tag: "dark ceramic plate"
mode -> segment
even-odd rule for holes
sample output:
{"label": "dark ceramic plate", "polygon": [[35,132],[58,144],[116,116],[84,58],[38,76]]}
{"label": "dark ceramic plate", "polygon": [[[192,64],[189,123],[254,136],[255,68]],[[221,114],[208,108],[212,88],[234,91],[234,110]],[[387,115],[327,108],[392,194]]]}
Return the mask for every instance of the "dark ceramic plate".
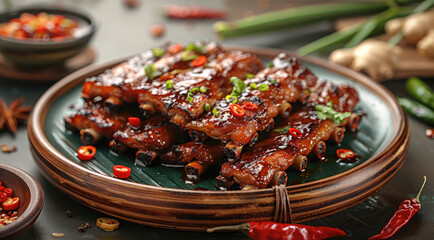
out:
{"label": "dark ceramic plate", "polygon": [[[201,181],[195,185],[186,184],[182,177],[183,169],[171,168],[159,166],[146,168],[135,166],[129,156],[115,156],[109,153],[106,142],[97,145],[98,150],[94,160],[83,162],[76,157],[76,151],[81,144],[78,135],[65,133],[62,118],[71,111],[70,106],[81,102],[80,96],[81,84],[85,77],[97,74],[114,65],[108,64],[101,67],[95,66],[89,67],[66,78],[48,90],[36,105],[29,129],[30,138],[34,153],[43,173],[60,188],[82,203],[109,214],[144,224],[162,227],[192,230],[202,230],[206,227],[257,220],[271,220],[274,209],[274,192],[270,189],[246,191],[204,191],[203,188],[212,190],[217,170],[208,172]],[[380,85],[356,73],[318,59],[305,57],[300,60],[322,79],[326,79],[338,83],[348,83],[357,89],[361,99],[357,109],[367,114],[362,119],[357,133],[345,135],[343,147],[351,149],[362,158],[357,162],[352,164],[337,163],[334,156],[336,147],[328,147],[328,161],[323,162],[310,161],[308,170],[302,174],[288,170],[289,178],[288,192],[290,197],[294,222],[298,222],[323,216],[345,209],[361,201],[376,191],[392,177],[402,164],[408,145],[408,126],[401,109],[390,92]],[[125,182],[112,177],[112,168],[116,163],[132,167],[132,177]],[[281,50],[241,48],[236,48],[254,53],[265,59],[270,59],[278,54]],[[114,210],[114,205],[122,205],[123,211]],[[133,205],[132,209],[128,209],[124,203]]]}

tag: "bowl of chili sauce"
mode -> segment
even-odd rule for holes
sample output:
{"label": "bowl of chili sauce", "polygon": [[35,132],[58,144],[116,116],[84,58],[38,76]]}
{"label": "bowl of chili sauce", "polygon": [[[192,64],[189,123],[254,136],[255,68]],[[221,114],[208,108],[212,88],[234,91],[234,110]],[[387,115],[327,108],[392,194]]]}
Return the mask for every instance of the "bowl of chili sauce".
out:
{"label": "bowl of chili sauce", "polygon": [[7,12],[0,14],[0,52],[7,61],[19,66],[29,67],[33,66],[37,67],[53,65],[62,63],[66,60],[80,53],[86,48],[97,29],[95,21],[90,15],[80,11],[50,8],[51,7],[29,7]]}
{"label": "bowl of chili sauce", "polygon": [[0,239],[12,239],[24,233],[31,227],[38,217],[43,207],[44,197],[43,191],[39,183],[29,174],[17,168],[4,164],[0,164],[0,193],[2,200],[0,204]]}

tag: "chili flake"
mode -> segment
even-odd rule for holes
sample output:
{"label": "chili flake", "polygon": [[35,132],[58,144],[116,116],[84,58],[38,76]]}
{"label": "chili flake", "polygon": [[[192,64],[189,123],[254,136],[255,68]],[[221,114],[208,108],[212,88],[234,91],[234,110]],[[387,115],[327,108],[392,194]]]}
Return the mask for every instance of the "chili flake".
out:
{"label": "chili flake", "polygon": [[128,121],[130,125],[134,128],[139,128],[141,124],[140,118],[136,117],[128,117]]}
{"label": "chili flake", "polygon": [[302,134],[298,129],[294,128],[289,128],[288,131],[292,136],[296,137],[300,137],[304,136]]}
{"label": "chili flake", "polygon": [[202,55],[200,56],[199,56],[195,59],[192,61],[192,65],[195,67],[203,66],[207,61],[207,60],[206,56]]}
{"label": "chili flake", "polygon": [[256,104],[249,102],[248,102],[244,104],[243,107],[244,108],[250,110],[255,110],[258,106]]}

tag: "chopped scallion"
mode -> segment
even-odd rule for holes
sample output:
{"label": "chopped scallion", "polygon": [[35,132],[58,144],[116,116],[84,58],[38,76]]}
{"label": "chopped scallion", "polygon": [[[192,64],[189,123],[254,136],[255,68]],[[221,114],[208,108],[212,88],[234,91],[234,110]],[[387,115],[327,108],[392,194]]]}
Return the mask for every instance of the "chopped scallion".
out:
{"label": "chopped scallion", "polygon": [[173,85],[174,83],[172,79],[171,80],[167,80],[166,83],[166,88],[169,89],[173,89]]}
{"label": "chopped scallion", "polygon": [[269,89],[269,85],[264,83],[262,84],[260,84],[258,88],[260,91],[267,91]]}
{"label": "chopped scallion", "polygon": [[165,52],[166,51],[160,48],[156,47],[157,48],[153,48],[151,49],[154,56],[158,58],[159,57],[163,56]]}

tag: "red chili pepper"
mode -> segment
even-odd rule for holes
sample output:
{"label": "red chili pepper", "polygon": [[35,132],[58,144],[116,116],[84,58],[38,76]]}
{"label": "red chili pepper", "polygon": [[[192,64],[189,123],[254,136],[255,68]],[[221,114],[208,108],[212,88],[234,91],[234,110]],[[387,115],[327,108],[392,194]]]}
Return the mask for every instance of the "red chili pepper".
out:
{"label": "red chili pepper", "polygon": [[379,234],[376,235],[369,238],[369,240],[386,239],[391,237],[400,229],[420,210],[421,206],[419,199],[422,191],[426,182],[426,176],[424,176],[424,181],[415,198],[407,199],[400,204],[399,208],[390,219],[389,221]]}
{"label": "red chili pepper", "polygon": [[195,67],[203,66],[207,61],[207,60],[206,56],[202,55],[198,57],[192,61],[192,65]]}
{"label": "red chili pepper", "polygon": [[12,197],[13,191],[11,188],[5,188],[4,191],[5,195],[6,193],[8,197]]}
{"label": "red chili pepper", "polygon": [[341,230],[336,228],[326,227],[318,227],[296,224],[291,224],[277,223],[269,221],[263,222],[251,222],[238,225],[218,227],[206,230],[209,232],[212,232],[216,230],[238,230],[243,232],[247,234],[251,239],[256,240],[282,240],[289,239],[293,240],[316,239],[324,239],[339,236],[345,236],[346,234]]}
{"label": "red chili pepper", "polygon": [[244,104],[243,107],[244,108],[250,110],[255,110],[258,106],[256,104],[249,102],[248,102]]}
{"label": "red chili pepper", "polygon": [[126,178],[130,177],[131,172],[131,168],[125,166],[119,165],[115,165],[113,168],[113,175],[118,178]]}
{"label": "red chili pepper", "polygon": [[300,137],[304,136],[302,134],[298,129],[294,128],[289,128],[288,131],[292,136],[296,137]]}
{"label": "red chili pepper", "polygon": [[172,5],[167,8],[167,15],[172,18],[179,18],[183,19],[190,18],[213,18],[218,19],[225,18],[227,13],[226,11],[222,10],[207,8],[202,7],[198,6],[180,6]]}
{"label": "red chili pepper", "polygon": [[0,203],[4,202],[6,200],[7,196],[7,194],[5,193],[0,192]]}
{"label": "red chili pepper", "polygon": [[78,158],[81,160],[91,160],[94,156],[96,152],[96,148],[93,146],[90,145],[86,146],[81,146],[78,150]]}
{"label": "red chili pepper", "polygon": [[9,197],[7,197],[5,201],[2,203],[3,209],[8,211],[17,209],[19,204],[19,198],[17,197],[13,198]]}
{"label": "red chili pepper", "polygon": [[0,192],[4,192],[5,187],[0,185]]}
{"label": "red chili pepper", "polygon": [[173,45],[169,48],[167,52],[170,54],[172,54],[172,55],[177,53],[181,51],[183,49],[183,45],[181,44],[177,44]]}
{"label": "red chili pepper", "polygon": [[140,119],[137,117],[128,117],[128,121],[132,127],[137,128],[141,127],[140,126]]}
{"label": "red chili pepper", "polygon": [[230,110],[235,116],[242,117],[245,115],[245,111],[240,105],[231,103],[229,106]]}
{"label": "red chili pepper", "polygon": [[354,157],[355,153],[350,150],[346,149],[338,149],[336,152],[337,156],[341,159],[345,159],[349,158]]}
{"label": "red chili pepper", "polygon": [[0,179],[0,186],[2,186],[2,181]]}

